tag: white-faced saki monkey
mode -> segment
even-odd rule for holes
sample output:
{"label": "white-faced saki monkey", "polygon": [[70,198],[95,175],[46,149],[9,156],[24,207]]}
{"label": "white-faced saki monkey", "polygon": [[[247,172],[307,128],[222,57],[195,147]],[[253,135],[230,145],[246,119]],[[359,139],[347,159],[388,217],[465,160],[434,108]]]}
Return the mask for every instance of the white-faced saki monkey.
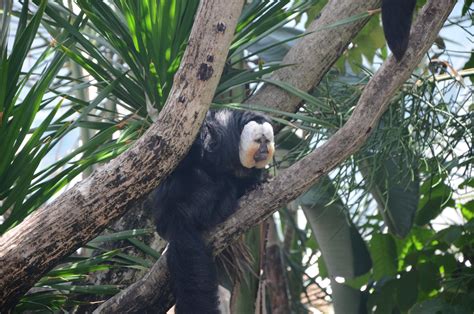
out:
{"label": "white-faced saki monkey", "polygon": [[208,112],[198,135],[189,152],[176,168],[154,192],[153,199],[157,230],[160,236],[169,242],[167,263],[170,271],[172,290],[176,299],[176,313],[218,313],[218,282],[216,268],[211,250],[203,240],[202,233],[222,222],[236,209],[239,198],[248,190],[260,182],[265,167],[272,159],[274,151],[274,140],[273,129],[268,118],[261,114],[246,111],[221,110]]}

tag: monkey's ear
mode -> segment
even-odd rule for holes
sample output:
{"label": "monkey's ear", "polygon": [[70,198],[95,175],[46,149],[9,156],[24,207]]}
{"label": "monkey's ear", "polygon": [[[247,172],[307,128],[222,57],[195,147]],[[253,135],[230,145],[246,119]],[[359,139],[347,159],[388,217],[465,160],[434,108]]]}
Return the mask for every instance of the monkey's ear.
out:
{"label": "monkey's ear", "polygon": [[223,134],[222,134],[220,126],[215,123],[207,123],[205,127],[207,131],[203,132],[203,136],[202,140],[204,145],[205,150],[209,152],[214,152],[218,150],[219,146],[222,141]]}
{"label": "monkey's ear", "polygon": [[254,116],[251,112],[247,111],[243,111],[241,115],[239,121],[240,126],[241,130],[242,131],[245,125],[251,121],[252,121],[252,117],[254,117]]}

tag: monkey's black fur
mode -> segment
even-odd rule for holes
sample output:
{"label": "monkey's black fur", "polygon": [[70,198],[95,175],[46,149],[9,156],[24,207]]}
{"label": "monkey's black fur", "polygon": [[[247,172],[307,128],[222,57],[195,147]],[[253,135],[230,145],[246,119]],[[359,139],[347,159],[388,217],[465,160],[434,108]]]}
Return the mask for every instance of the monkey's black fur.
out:
{"label": "monkey's black fur", "polygon": [[251,120],[261,124],[270,121],[265,116],[251,112],[221,110],[208,113],[199,133],[188,154],[180,163],[172,174],[154,191],[154,211],[158,234],[169,241],[168,254],[168,265],[171,275],[172,288],[176,299],[176,313],[219,313],[217,291],[218,286],[216,268],[210,248],[203,242],[202,233],[223,221],[235,210],[239,198],[250,188],[261,181],[262,170],[254,168],[250,169],[242,167],[239,157],[239,148],[240,136],[244,126]]}
{"label": "monkey's black fur", "polygon": [[384,33],[388,44],[396,59],[400,60],[403,56],[407,48],[408,44],[411,25],[413,12],[416,4],[416,0],[383,0],[382,5],[382,18]]}

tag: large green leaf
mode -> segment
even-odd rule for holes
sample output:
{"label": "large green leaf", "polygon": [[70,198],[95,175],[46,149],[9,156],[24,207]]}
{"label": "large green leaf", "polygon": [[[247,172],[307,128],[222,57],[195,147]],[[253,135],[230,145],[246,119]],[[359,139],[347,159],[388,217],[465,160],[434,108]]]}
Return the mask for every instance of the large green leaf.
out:
{"label": "large green leaf", "polygon": [[436,298],[419,303],[412,308],[409,312],[411,314],[434,314],[432,313],[441,314],[467,314],[473,312],[458,306],[452,305],[440,298]]}
{"label": "large green leaf", "polygon": [[409,310],[412,306],[416,303],[418,295],[418,283],[420,279],[417,271],[413,270],[408,272],[404,272],[400,274],[400,278],[398,280],[398,286],[396,298],[398,306],[399,306],[400,310],[405,311]]}
{"label": "large green leaf", "polygon": [[382,281],[378,281],[374,289],[375,291],[369,297],[367,302],[370,313],[378,314],[393,313],[400,313],[397,304],[397,294],[398,284],[397,280],[393,279],[387,279]]}
{"label": "large green leaf", "polygon": [[415,221],[417,225],[424,225],[428,223],[442,212],[447,206],[454,207],[454,201],[452,197],[453,192],[451,187],[443,182],[438,176],[433,178],[430,178],[423,183],[421,187],[421,197],[416,215]]}
{"label": "large green leaf", "polygon": [[439,268],[433,262],[429,261],[429,262],[419,264],[417,268],[419,272],[421,280],[419,282],[421,290],[429,293],[440,288],[440,277]]}
{"label": "large green leaf", "polygon": [[302,196],[297,201],[303,210],[307,219],[310,224],[319,246],[329,274],[333,291],[334,306],[337,313],[358,313],[360,308],[365,308],[365,302],[361,292],[351,287],[339,283],[334,279],[337,277],[342,277],[347,280],[363,274],[369,271],[372,265],[370,255],[365,243],[358,232],[356,227],[351,223],[346,209],[342,201],[338,198],[334,187],[329,178],[325,177]]}
{"label": "large green leaf", "polygon": [[419,201],[419,177],[416,163],[409,164],[406,159],[402,157],[403,151],[396,155],[391,155],[383,159],[371,156],[360,162],[360,169],[366,179],[370,182],[369,188],[378,205],[379,211],[390,232],[400,237],[405,237],[409,232],[413,224]]}
{"label": "large green leaf", "polygon": [[397,272],[397,260],[398,256],[395,242],[391,235],[387,234],[373,234],[372,238],[370,241],[370,253],[372,258],[373,264],[373,275],[374,279],[378,280],[387,277],[395,276]]}

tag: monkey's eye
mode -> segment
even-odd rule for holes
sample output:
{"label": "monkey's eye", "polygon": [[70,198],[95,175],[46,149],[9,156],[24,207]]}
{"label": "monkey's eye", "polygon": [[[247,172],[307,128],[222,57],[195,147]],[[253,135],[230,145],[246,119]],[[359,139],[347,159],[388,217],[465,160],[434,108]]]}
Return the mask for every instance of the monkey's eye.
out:
{"label": "monkey's eye", "polygon": [[265,138],[257,138],[259,139],[254,139],[254,142],[260,144],[269,144],[270,142],[271,141]]}

